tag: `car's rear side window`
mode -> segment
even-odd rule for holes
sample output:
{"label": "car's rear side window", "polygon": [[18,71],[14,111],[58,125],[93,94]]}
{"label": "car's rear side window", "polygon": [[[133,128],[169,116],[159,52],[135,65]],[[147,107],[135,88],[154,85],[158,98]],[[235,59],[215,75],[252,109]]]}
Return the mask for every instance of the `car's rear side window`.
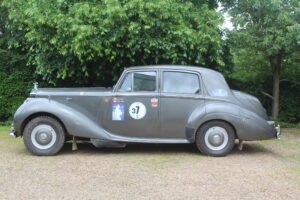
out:
{"label": "car's rear side window", "polygon": [[133,90],[136,91],[155,91],[156,89],[156,72],[134,72],[134,79],[133,83],[134,85]]}
{"label": "car's rear side window", "polygon": [[[123,81],[119,90],[119,91],[124,92],[128,92],[132,91],[132,83],[133,85],[133,91],[137,91],[135,92],[142,91],[156,91],[156,72],[154,71],[141,71],[137,72],[131,72],[127,74]],[[132,80],[133,77],[133,82]]]}
{"label": "car's rear side window", "polygon": [[197,74],[184,72],[163,72],[163,87],[162,92],[171,93],[185,93],[192,94],[199,93],[200,89],[199,78]]}

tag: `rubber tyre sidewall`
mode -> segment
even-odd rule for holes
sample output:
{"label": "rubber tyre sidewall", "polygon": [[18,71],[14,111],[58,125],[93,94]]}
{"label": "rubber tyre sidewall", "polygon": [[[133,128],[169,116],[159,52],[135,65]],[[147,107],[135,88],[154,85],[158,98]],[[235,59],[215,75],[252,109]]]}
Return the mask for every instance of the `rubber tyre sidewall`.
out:
{"label": "rubber tyre sidewall", "polygon": [[[221,121],[211,121],[201,126],[197,132],[196,139],[196,145],[200,152],[206,155],[217,157],[221,157],[227,155],[233,148],[235,144],[235,134],[234,130],[231,125]],[[219,150],[213,150],[208,147],[207,146],[205,143],[205,134],[209,128],[214,127],[216,126],[221,127],[225,129],[228,135],[228,142],[226,146],[223,149]]]}
{"label": "rubber tyre sidewall", "polygon": [[[32,154],[40,156],[49,156],[57,154],[60,151],[64,144],[65,140],[65,132],[61,124],[55,119],[51,117],[45,116],[41,116],[35,118],[28,122],[26,126],[25,127],[23,134],[23,140],[26,147]],[[40,149],[33,145],[32,141],[31,140],[31,136],[33,129],[37,126],[43,124],[48,125],[52,127],[55,131],[57,135],[56,140],[52,147],[48,149]]]}

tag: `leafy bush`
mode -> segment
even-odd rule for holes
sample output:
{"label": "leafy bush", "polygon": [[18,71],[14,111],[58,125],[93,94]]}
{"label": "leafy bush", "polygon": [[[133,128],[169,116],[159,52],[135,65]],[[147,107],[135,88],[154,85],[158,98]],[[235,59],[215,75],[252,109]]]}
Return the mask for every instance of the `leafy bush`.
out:
{"label": "leafy bush", "polygon": [[12,26],[11,22],[8,18],[8,13],[6,8],[2,6],[2,0],[0,0],[0,121],[4,121],[9,120],[1,124],[7,124],[12,117],[13,114],[20,105],[28,95],[29,92],[35,79],[34,71],[34,67],[26,66],[27,58],[27,54],[24,46],[24,34]]}
{"label": "leafy bush", "polygon": [[29,70],[25,68],[24,70],[18,70],[7,72],[0,71],[0,120],[6,120],[12,117],[12,116],[15,111],[20,105],[28,95],[32,87],[33,79],[32,70]]}

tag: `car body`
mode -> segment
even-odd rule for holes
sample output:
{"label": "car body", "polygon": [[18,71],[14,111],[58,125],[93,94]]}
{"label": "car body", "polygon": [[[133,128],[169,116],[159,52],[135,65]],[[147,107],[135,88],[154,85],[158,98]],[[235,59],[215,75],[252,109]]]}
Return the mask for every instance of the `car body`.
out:
{"label": "car body", "polygon": [[[225,150],[220,147],[221,142],[228,141],[237,139],[248,141],[277,138],[280,133],[279,126],[272,121],[268,121],[266,112],[257,98],[248,94],[230,89],[221,73],[206,68],[187,66],[162,65],[158,66],[148,66],[132,67],[125,69],[116,85],[112,88],[55,88],[33,89],[30,95],[15,113],[11,135],[18,136],[28,135],[27,139],[30,145],[25,144],[30,151],[37,155],[54,155],[58,150],[47,152],[43,145],[57,139],[57,131],[56,124],[60,124],[65,140],[71,136],[91,139],[96,143],[120,144],[133,143],[196,143],[198,147],[203,153],[214,156],[224,156],[232,149],[233,144]],[[35,121],[36,125],[31,121],[42,116],[54,119],[57,123],[47,123],[47,119],[42,119]],[[197,134],[204,136],[197,139]],[[29,149],[36,147],[37,151]],[[205,146],[206,150],[198,146]]]}

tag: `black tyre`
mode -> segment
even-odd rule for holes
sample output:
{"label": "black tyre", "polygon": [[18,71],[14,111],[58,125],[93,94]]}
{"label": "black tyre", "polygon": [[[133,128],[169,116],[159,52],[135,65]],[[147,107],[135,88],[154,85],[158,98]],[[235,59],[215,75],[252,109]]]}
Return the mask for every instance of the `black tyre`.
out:
{"label": "black tyre", "polygon": [[211,121],[201,126],[197,132],[196,139],[196,145],[197,147],[203,154],[218,157],[224,156],[228,154],[233,148],[235,144],[235,134],[234,130],[231,125],[228,124],[222,121]]}
{"label": "black tyre", "polygon": [[48,116],[41,116],[35,118],[28,122],[24,129],[23,136],[24,143],[26,147],[32,154],[40,156],[49,156],[57,154],[63,146],[65,141],[65,132],[60,122],[53,118]]}

